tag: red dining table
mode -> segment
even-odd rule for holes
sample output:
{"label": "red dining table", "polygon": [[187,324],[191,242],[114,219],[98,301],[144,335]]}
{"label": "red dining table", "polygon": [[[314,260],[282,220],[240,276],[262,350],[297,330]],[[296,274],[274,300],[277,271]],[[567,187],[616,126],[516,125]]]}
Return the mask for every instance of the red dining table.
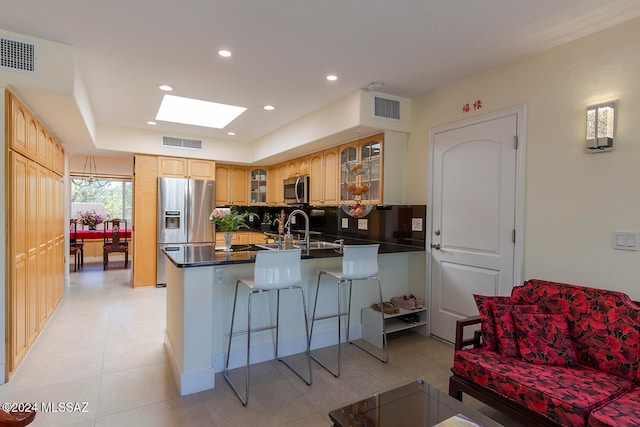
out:
{"label": "red dining table", "polygon": [[[96,240],[103,239],[104,235],[104,230],[101,229],[97,230],[80,230],[80,229],[75,232],[70,229],[70,238],[72,239],[85,240],[83,239],[92,240]],[[123,230],[120,230],[120,237],[125,238],[131,238],[131,229],[127,229]],[[107,233],[109,237],[111,234],[111,229]]]}
{"label": "red dining table", "polygon": [[[74,230],[70,230],[70,239],[76,239],[76,241],[91,240],[102,240],[104,237],[104,229],[90,230],[83,230],[81,229],[74,233]],[[120,238],[131,238],[132,229],[125,229],[120,231]],[[81,255],[80,265],[84,265],[84,250],[80,250],[80,257]],[[109,238],[111,234],[111,230],[107,230],[107,234]]]}

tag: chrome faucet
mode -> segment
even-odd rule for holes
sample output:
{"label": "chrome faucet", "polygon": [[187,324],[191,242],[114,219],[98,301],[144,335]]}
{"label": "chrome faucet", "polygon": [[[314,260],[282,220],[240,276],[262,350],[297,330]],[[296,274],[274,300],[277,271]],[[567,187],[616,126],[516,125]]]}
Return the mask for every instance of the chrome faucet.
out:
{"label": "chrome faucet", "polygon": [[306,251],[306,255],[309,255],[310,245],[309,219],[308,215],[304,211],[300,209],[296,209],[290,213],[284,226],[284,227],[290,235],[291,231],[290,227],[291,223],[291,220],[294,216],[299,214],[303,216],[305,220],[305,233]]}

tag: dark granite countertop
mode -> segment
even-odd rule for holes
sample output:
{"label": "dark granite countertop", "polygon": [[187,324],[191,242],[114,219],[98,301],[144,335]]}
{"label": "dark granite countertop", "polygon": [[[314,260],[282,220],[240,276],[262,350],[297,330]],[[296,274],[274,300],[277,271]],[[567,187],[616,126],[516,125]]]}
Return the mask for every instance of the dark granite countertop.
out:
{"label": "dark granite countertop", "polygon": [[[257,250],[265,250],[252,245],[234,245],[231,252],[226,252],[221,248],[216,249],[215,245],[205,244],[183,245],[167,246],[162,249],[165,254],[174,265],[179,268],[231,265],[255,262],[255,258]],[[382,242],[374,242],[362,239],[344,239],[345,245],[354,244],[363,244],[380,243],[379,253],[383,254],[407,252],[425,251],[424,247],[420,247]],[[340,257],[341,254],[332,250],[312,250],[309,255],[302,254],[302,259],[311,259],[333,257]]]}

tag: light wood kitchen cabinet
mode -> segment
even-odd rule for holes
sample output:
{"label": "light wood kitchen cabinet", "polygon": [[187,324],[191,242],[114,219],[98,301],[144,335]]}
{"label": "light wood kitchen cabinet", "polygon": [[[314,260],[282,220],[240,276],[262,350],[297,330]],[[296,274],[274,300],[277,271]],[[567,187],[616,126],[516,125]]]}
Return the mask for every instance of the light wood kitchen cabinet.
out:
{"label": "light wood kitchen cabinet", "polygon": [[218,164],[215,170],[215,179],[216,183],[215,192],[216,196],[215,198],[217,206],[228,205],[248,205],[248,168],[245,166],[241,166]]}
{"label": "light wood kitchen cabinet", "polygon": [[64,175],[65,165],[65,153],[64,149],[62,145],[56,141],[54,148],[54,161],[53,170],[59,175]]}
{"label": "light wood kitchen cabinet", "polygon": [[284,206],[284,201],[283,182],[288,176],[288,163],[281,163],[273,166],[268,169],[269,179],[267,187],[267,204],[271,206]]}
{"label": "light wood kitchen cabinet", "polygon": [[287,163],[287,178],[299,176],[299,159],[295,159],[290,161]]}
{"label": "light wood kitchen cabinet", "polygon": [[339,202],[339,175],[340,177],[339,168],[339,149],[337,148],[324,151],[323,169],[324,179],[323,181],[324,185],[324,200],[323,204],[328,205],[337,205]]}
{"label": "light wood kitchen cabinet", "polygon": [[[28,350],[60,301],[64,292],[64,271],[65,261],[64,242],[66,229],[64,225],[64,166],[64,148],[13,93],[5,91],[5,115],[8,139],[6,147],[6,156],[8,169],[6,203],[8,207],[7,218],[7,268],[5,274],[7,308],[7,337],[6,379],[10,378],[17,368]],[[57,150],[49,149],[57,146]]]}
{"label": "light wood kitchen cabinet", "polygon": [[47,154],[47,145],[49,140],[49,136],[46,128],[41,126],[38,130],[37,137],[37,162],[41,165],[46,165],[47,161],[46,162]]}
{"label": "light wood kitchen cabinet", "polygon": [[28,113],[27,122],[27,157],[33,160],[37,160],[38,152],[38,145],[37,141],[38,137],[38,133],[40,128],[39,124],[36,118],[32,115]]}
{"label": "light wood kitchen cabinet", "polygon": [[28,350],[28,327],[27,320],[29,316],[29,304],[27,292],[29,273],[34,266],[29,265],[28,242],[27,237],[28,223],[27,212],[29,200],[29,194],[28,159],[18,153],[10,152],[10,173],[12,178],[10,198],[11,198],[10,213],[13,223],[11,231],[10,285],[8,291],[8,301],[7,308],[9,316],[9,349],[10,363],[12,367],[18,365]]}
{"label": "light wood kitchen cabinet", "polygon": [[287,177],[293,177],[305,175],[309,174],[310,166],[309,162],[310,160],[310,156],[303,157],[294,159],[287,162]]}
{"label": "light wood kitchen cabinet", "polygon": [[[256,243],[265,243],[266,237],[263,232],[247,231],[237,231],[233,232],[232,245],[248,245]],[[224,247],[224,237],[222,232],[218,231],[215,234],[215,244],[217,248]]]}
{"label": "light wood kitchen cabinet", "polygon": [[160,156],[157,159],[157,175],[161,177],[165,177],[186,178],[188,173],[187,158],[164,157]]}
{"label": "light wood kitchen cabinet", "polygon": [[260,168],[253,168],[249,170],[250,200],[250,205],[266,205],[267,201],[268,173],[266,168],[258,167]]}
{"label": "light wood kitchen cabinet", "polygon": [[310,171],[310,204],[318,206],[327,205],[336,205],[339,203],[338,196],[338,185],[339,175],[338,164],[339,148],[333,148],[314,154],[309,157]]}
{"label": "light wood kitchen cabinet", "polygon": [[194,179],[211,180],[215,180],[215,162],[210,160],[196,159],[187,159],[187,163],[188,177]]}
{"label": "light wood kitchen cabinet", "polygon": [[6,106],[7,113],[10,114],[8,122],[10,138],[10,148],[26,156],[28,155],[27,143],[28,137],[28,123],[30,114],[24,105],[12,94],[8,94],[7,99]]}
{"label": "light wood kitchen cabinet", "polygon": [[[279,179],[279,176],[277,172],[277,166],[270,166],[267,170],[268,175],[269,179],[267,182],[267,205],[276,205],[277,195],[278,190],[277,187],[282,187],[282,183]],[[275,183],[280,182],[278,186]],[[279,190],[282,191],[282,189]]]}
{"label": "light wood kitchen cabinet", "polygon": [[215,179],[215,162],[211,160],[169,157],[158,156],[158,176],[163,177],[188,178],[210,180]]}
{"label": "light wood kitchen cabinet", "polygon": [[156,286],[157,225],[157,183],[159,163],[155,156],[137,154],[134,156],[133,201],[133,281],[133,287]]}
{"label": "light wood kitchen cabinet", "polygon": [[48,169],[53,170],[55,163],[55,143],[56,145],[55,137],[48,131],[47,137],[46,150],[46,154],[45,165]]}
{"label": "light wood kitchen cabinet", "polygon": [[55,172],[59,175],[64,175],[64,165],[65,153],[64,148],[55,138],[38,120],[14,94],[6,91],[7,121],[8,135],[10,135],[9,142],[9,148],[40,164]]}
{"label": "light wood kitchen cabinet", "polygon": [[323,190],[324,171],[323,166],[324,156],[323,151],[310,156],[310,178],[309,201],[310,205],[322,205],[324,201],[324,188]]}

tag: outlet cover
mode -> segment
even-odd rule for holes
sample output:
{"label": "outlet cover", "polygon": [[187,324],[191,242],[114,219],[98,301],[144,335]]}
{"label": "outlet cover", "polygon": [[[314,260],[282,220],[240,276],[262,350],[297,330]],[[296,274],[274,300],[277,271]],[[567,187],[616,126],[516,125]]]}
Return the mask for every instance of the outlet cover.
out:
{"label": "outlet cover", "polygon": [[420,232],[418,231],[423,231],[423,219],[421,218],[412,218],[412,231],[415,231]]}
{"label": "outlet cover", "polygon": [[349,218],[342,218],[341,221],[341,227],[344,228],[349,228]]}
{"label": "outlet cover", "polygon": [[361,230],[368,230],[368,219],[358,219],[358,229]]}
{"label": "outlet cover", "polygon": [[222,268],[216,268],[215,271],[215,283],[219,285],[223,285],[226,281],[226,277],[225,270]]}

